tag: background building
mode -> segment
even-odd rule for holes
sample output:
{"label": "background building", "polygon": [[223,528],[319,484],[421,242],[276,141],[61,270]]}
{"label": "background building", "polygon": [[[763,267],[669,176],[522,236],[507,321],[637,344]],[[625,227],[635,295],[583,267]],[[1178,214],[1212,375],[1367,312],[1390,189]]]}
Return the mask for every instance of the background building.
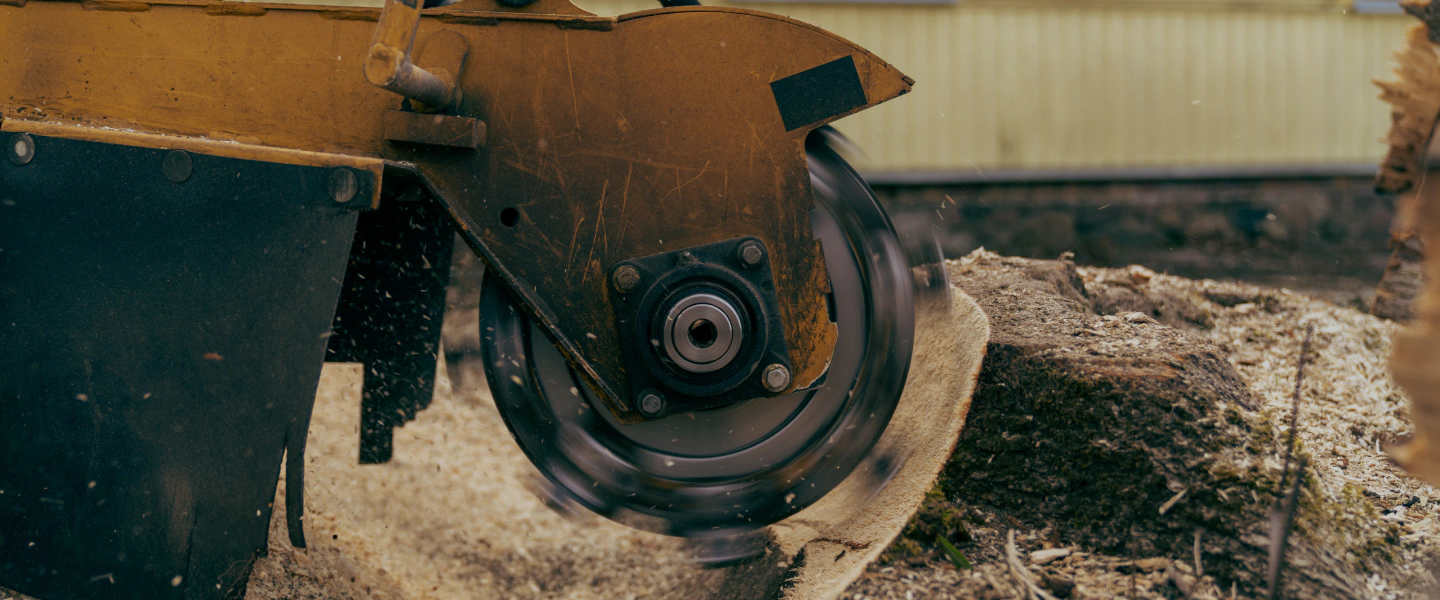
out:
{"label": "background building", "polygon": [[[955,3],[712,2],[771,11],[814,22],[875,52],[918,81],[910,95],[844,120],[838,126],[870,153],[862,168],[884,180],[929,182],[980,179],[985,172],[1085,172],[1126,174],[1145,169],[1222,170],[1301,169],[1350,173],[1357,167],[1372,168],[1380,156],[1389,114],[1367,81],[1388,74],[1390,53],[1410,20],[1398,14],[1361,14],[1348,4],[1319,0],[1260,0],[1244,2],[1213,0],[980,0]],[[655,7],[650,0],[580,0],[582,7],[609,15]]]}

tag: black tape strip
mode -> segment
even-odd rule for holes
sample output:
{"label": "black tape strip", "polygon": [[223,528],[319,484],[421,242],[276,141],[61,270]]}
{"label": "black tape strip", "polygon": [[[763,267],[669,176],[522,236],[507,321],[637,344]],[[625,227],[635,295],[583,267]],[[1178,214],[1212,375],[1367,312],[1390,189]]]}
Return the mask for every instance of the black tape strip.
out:
{"label": "black tape strip", "polygon": [[867,100],[852,57],[846,56],[830,62],[778,80],[770,84],[786,130],[791,131],[835,116],[865,105]]}

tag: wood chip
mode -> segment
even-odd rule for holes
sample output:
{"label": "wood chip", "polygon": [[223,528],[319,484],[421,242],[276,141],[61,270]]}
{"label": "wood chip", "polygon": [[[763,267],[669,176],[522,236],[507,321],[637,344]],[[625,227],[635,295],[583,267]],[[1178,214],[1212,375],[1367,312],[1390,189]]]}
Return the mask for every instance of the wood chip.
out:
{"label": "wood chip", "polygon": [[1039,566],[1044,565],[1061,558],[1068,556],[1072,551],[1067,548],[1054,548],[1035,551],[1030,554],[1030,560],[1031,564]]}

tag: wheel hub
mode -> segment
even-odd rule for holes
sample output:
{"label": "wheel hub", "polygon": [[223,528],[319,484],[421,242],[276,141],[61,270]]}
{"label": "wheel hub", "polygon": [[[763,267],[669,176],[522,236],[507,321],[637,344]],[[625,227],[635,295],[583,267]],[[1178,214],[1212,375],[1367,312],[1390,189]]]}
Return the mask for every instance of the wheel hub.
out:
{"label": "wheel hub", "polygon": [[665,354],[676,366],[686,372],[696,374],[712,373],[728,366],[739,353],[745,338],[742,321],[736,307],[725,299],[712,293],[696,292],[679,299],[669,310],[661,330]]}
{"label": "wheel hub", "polygon": [[[913,281],[892,227],[867,186],[839,158],[825,147],[809,148],[817,206],[812,226],[822,245],[831,281],[837,341],[822,387],[790,392],[788,356],[768,349],[782,334],[752,294],[756,273],[768,273],[768,254],[749,239],[733,240],[666,260],[633,259],[612,267],[611,276],[631,284],[628,291],[614,287],[617,322],[639,342],[627,360],[642,361],[653,380],[633,397],[638,409],[654,416],[642,423],[622,423],[586,390],[560,353],[495,282],[487,279],[481,307],[481,329],[488,376],[497,406],[517,440],[559,498],[632,526],[656,532],[697,537],[728,536],[767,525],[807,507],[849,476],[883,433],[900,395],[908,368],[914,327]],[[655,372],[675,386],[731,385],[729,403],[700,410]]]}
{"label": "wheel hub", "polygon": [[[612,301],[619,337],[619,352],[632,388],[628,391],[637,412],[650,420],[674,413],[716,409],[761,396],[773,396],[788,391],[790,387],[768,388],[761,373],[761,366],[777,364],[789,369],[790,352],[786,344],[772,272],[764,258],[764,244],[757,239],[745,237],[623,261],[611,267]],[[654,395],[663,399],[661,411],[646,410],[644,401]]]}

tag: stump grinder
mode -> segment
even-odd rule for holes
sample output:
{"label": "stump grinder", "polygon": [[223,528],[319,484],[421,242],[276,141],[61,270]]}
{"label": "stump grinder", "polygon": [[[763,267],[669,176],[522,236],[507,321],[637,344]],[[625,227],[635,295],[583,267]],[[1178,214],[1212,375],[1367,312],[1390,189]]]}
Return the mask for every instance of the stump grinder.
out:
{"label": "stump grinder", "polygon": [[829,122],[907,93],[913,81],[863,48],[801,21],[753,10],[675,5],[613,17],[594,16],[564,0],[464,0],[444,6],[389,0],[382,9],[196,0],[0,0],[0,420],[0,586],[44,599],[243,597],[250,566],[265,550],[273,496],[284,465],[289,538],[302,547],[303,458],[310,414],[323,361],[364,363],[360,462],[390,461],[392,432],[426,406],[432,393],[452,248],[458,238],[485,263],[480,331],[489,386],[510,431],[558,497],[626,524],[671,535],[725,539],[776,522],[815,502],[862,466],[882,481],[895,460],[871,451],[895,411],[911,360],[919,280],[944,272],[915,267],[925,248],[902,240],[865,182],[840,158]]}

